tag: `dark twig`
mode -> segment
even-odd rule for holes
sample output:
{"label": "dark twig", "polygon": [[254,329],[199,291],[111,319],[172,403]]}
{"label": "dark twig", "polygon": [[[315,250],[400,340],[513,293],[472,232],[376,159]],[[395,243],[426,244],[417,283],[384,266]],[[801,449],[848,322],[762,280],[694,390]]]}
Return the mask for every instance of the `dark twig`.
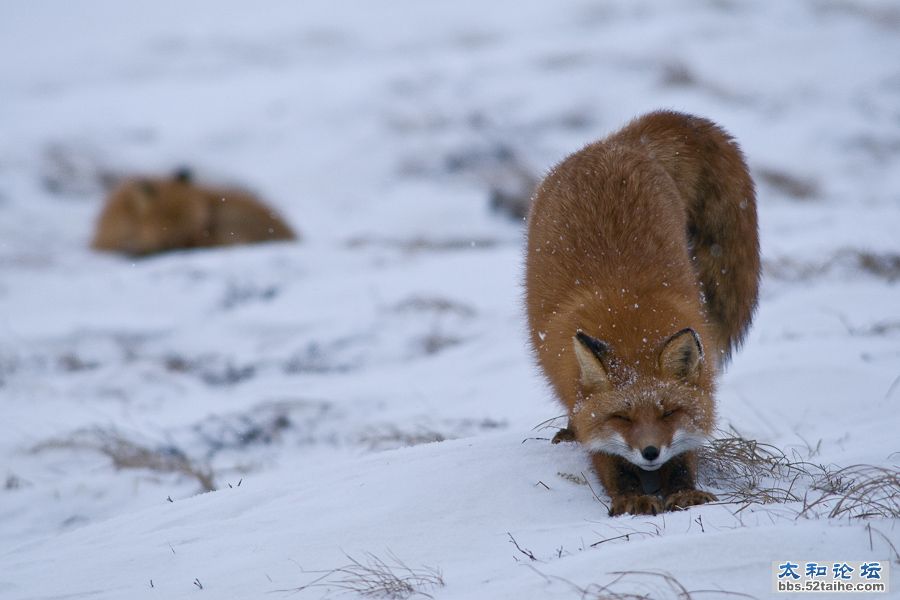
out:
{"label": "dark twig", "polygon": [[515,546],[518,551],[533,561],[537,561],[538,560],[535,556],[532,551],[521,548],[515,539],[510,532],[507,532],[511,542]]}

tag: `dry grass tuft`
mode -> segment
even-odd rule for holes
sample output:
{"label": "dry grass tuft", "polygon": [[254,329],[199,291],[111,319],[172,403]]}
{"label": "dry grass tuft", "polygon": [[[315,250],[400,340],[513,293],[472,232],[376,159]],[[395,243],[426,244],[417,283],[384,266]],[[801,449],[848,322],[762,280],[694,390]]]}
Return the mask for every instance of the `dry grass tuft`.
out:
{"label": "dry grass tuft", "polygon": [[204,491],[212,491],[216,489],[212,472],[209,467],[197,465],[182,451],[172,446],[154,447],[144,446],[125,437],[117,431],[96,428],[76,432],[70,438],[51,440],[37,445],[31,451],[36,452],[55,449],[85,449],[100,452],[111,459],[116,469],[144,469],[160,473],[180,474],[196,480]]}
{"label": "dry grass tuft", "polygon": [[726,490],[723,498],[729,502],[770,504],[769,503],[799,502],[803,498],[794,485],[800,480],[807,481],[815,477],[814,470],[819,468],[809,463],[791,459],[775,446],[746,439],[736,435],[728,435],[713,440],[698,451],[700,480],[705,484]]}
{"label": "dry grass tuft", "polygon": [[727,435],[714,440],[699,451],[699,473],[702,484],[725,490],[720,495],[726,503],[742,504],[803,503],[797,516],[840,518],[900,518],[900,469],[868,465],[857,465],[841,468],[830,465],[820,465],[788,456],[776,447],[734,435]]}
{"label": "dry grass tuft", "polygon": [[569,473],[558,471],[557,476],[571,483],[584,486],[589,485],[588,480],[581,474],[576,475],[576,474]]}
{"label": "dry grass tuft", "polygon": [[290,592],[297,592],[312,588],[322,588],[328,591],[335,590],[354,593],[367,597],[395,600],[404,600],[414,597],[432,598],[428,591],[445,586],[440,569],[432,567],[410,568],[393,553],[389,553],[388,562],[367,551],[361,560],[345,554],[349,564],[333,569],[322,571],[309,571],[321,575],[311,582],[300,587],[275,591]]}
{"label": "dry grass tuft", "polygon": [[690,600],[704,597],[717,598],[756,598],[745,593],[723,590],[690,590],[670,573],[662,571],[622,571],[608,573],[614,578],[606,584],[591,584],[586,587],[581,587],[566,579],[554,576],[548,576],[533,569],[548,581],[556,580],[565,583],[573,588],[583,600]]}
{"label": "dry grass tuft", "polygon": [[896,518],[900,517],[900,470],[869,465],[855,465],[834,471],[825,471],[824,475],[815,485],[815,489],[821,492],[818,497],[804,505],[803,514],[813,511],[818,507],[831,508],[827,515],[832,518],[846,517],[855,518]]}
{"label": "dry grass tuft", "polygon": [[413,429],[402,429],[392,424],[383,424],[379,426],[373,425],[363,430],[355,439],[356,443],[365,445],[370,450],[382,450],[395,448],[408,447],[424,444],[444,441],[448,438],[445,434],[424,425],[420,425]]}

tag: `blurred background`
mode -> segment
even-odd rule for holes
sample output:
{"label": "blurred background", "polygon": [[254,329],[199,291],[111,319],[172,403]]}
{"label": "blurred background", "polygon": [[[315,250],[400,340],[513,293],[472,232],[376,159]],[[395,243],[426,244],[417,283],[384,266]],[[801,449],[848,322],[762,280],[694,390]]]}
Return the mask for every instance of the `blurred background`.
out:
{"label": "blurred background", "polygon": [[[0,538],[27,541],[130,510],[233,484],[259,472],[285,472],[314,461],[503,430],[523,433],[560,412],[530,361],[521,306],[523,218],[532,186],[559,159],[647,111],[668,107],[716,120],[741,143],[757,182],[765,274],[761,310],[745,350],[736,356],[723,386],[722,424],[740,423],[743,432],[771,441],[838,440],[845,461],[865,460],[870,447],[853,440],[885,438],[890,422],[860,423],[849,438],[832,427],[847,399],[896,409],[900,351],[900,9],[895,2],[858,0],[743,1],[739,0],[498,2],[267,2],[252,9],[237,1],[61,2],[37,1],[0,4],[0,484]],[[175,252],[139,259],[94,251],[88,247],[105,197],[123,176],[165,176],[188,165],[201,180],[251,189],[304,236],[301,241]]]}

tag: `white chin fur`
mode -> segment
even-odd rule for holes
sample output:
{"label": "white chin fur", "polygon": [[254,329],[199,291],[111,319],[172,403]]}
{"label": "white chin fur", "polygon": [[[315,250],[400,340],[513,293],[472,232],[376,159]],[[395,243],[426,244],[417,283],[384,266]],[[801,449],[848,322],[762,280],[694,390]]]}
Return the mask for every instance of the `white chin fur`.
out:
{"label": "white chin fur", "polygon": [[592,452],[600,452],[620,456],[641,469],[648,471],[658,470],[661,466],[677,455],[698,448],[708,441],[706,436],[698,433],[691,433],[680,430],[675,433],[671,444],[660,447],[660,455],[653,461],[645,460],[639,450],[632,448],[617,432],[606,438],[595,438],[586,443],[587,449]]}

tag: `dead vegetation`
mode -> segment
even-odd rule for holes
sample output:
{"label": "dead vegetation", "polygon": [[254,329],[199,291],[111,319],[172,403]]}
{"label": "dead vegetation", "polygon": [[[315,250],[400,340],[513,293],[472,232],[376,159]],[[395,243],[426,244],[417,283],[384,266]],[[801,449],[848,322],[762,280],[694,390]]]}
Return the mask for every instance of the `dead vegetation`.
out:
{"label": "dead vegetation", "polygon": [[41,157],[39,177],[43,188],[51,194],[58,196],[99,198],[112,188],[120,179],[121,175],[106,167],[99,151],[87,144],[70,140],[51,143],[45,148]]}
{"label": "dead vegetation", "polygon": [[5,491],[17,490],[31,485],[31,483],[24,479],[13,473],[9,473],[6,477],[3,487]]}
{"label": "dead vegetation", "polygon": [[[197,422],[169,432],[164,441],[142,439],[135,434],[112,428],[95,427],[75,430],[68,434],[43,441],[31,447],[30,452],[77,452],[98,453],[108,458],[116,471],[145,472],[141,475],[173,475],[199,484],[199,492],[212,491],[225,485],[223,477],[244,475],[257,469],[284,447],[293,447],[302,453],[311,448],[360,448],[373,452],[431,443],[473,435],[478,432],[501,429],[507,426],[505,422],[488,419],[445,419],[433,422],[425,417],[402,428],[386,420],[348,428],[346,424],[346,412],[337,408],[329,401],[298,398],[268,400],[254,404],[245,410],[219,415],[210,415]],[[11,474],[6,481],[6,489],[10,490],[29,484]]]}
{"label": "dead vegetation", "polygon": [[163,367],[169,372],[194,375],[210,386],[232,386],[251,379],[257,374],[258,366],[254,364],[236,364],[229,358],[216,354],[211,354],[190,358],[176,354],[169,354],[161,358]]}
{"label": "dead vegetation", "polygon": [[247,304],[268,302],[277,297],[281,290],[277,284],[262,285],[251,283],[240,283],[232,281],[227,284],[225,292],[221,301],[221,307],[225,310],[230,310]]}
{"label": "dead vegetation", "polygon": [[700,83],[695,73],[690,70],[684,63],[676,62],[672,62],[662,65],[662,84],[668,87],[688,87],[700,85]]}
{"label": "dead vegetation", "polygon": [[429,592],[445,585],[440,568],[426,566],[415,568],[410,567],[395,555],[389,551],[387,561],[367,551],[361,560],[345,553],[348,564],[332,569],[306,572],[320,575],[308,584],[291,589],[275,590],[282,592],[297,592],[314,588],[358,594],[365,597],[393,600],[404,600],[415,597],[433,598]]}
{"label": "dead vegetation", "polygon": [[719,494],[724,503],[741,505],[741,510],[752,504],[799,503],[798,517],[814,518],[818,517],[863,519],[876,517],[887,518],[900,518],[900,468],[869,465],[855,465],[843,468],[812,463],[797,456],[791,457],[774,446],[747,439],[735,434],[729,434],[714,440],[699,452],[699,472],[701,483],[725,491]]}
{"label": "dead vegetation", "polygon": [[575,474],[558,471],[557,476],[576,485],[588,485],[589,483],[583,474]]}
{"label": "dead vegetation", "polygon": [[426,334],[415,341],[414,346],[418,352],[428,356],[435,355],[446,349],[462,344],[465,340],[460,337],[442,333],[442,332],[436,329]]}
{"label": "dead vegetation", "polygon": [[755,173],[757,180],[764,184],[785,195],[796,200],[809,200],[819,196],[820,192],[819,188],[815,181],[797,176],[781,170],[769,167],[755,169]]}
{"label": "dead vegetation", "polygon": [[461,302],[445,298],[434,296],[422,296],[414,295],[398,303],[391,308],[396,312],[431,312],[439,314],[453,314],[463,317],[473,317],[476,313],[475,309],[469,305]]}
{"label": "dead vegetation", "polygon": [[[521,224],[527,215],[531,204],[531,199],[541,179],[539,170],[533,167],[511,141],[504,141],[505,135],[495,130],[496,126],[479,122],[478,128],[486,127],[490,130],[485,141],[460,147],[446,153],[437,160],[423,160],[418,157],[406,161],[401,168],[401,173],[407,176],[464,179],[485,189],[487,193],[488,207],[492,212]],[[590,124],[591,119],[584,111],[576,110],[567,112],[530,124],[533,129],[582,129]]]}
{"label": "dead vegetation", "polygon": [[520,155],[509,148],[503,155],[503,159],[495,168],[481,175],[488,188],[489,208],[498,215],[504,216],[516,222],[521,223],[526,219],[531,207],[532,199],[540,182],[539,177],[536,170],[528,165]]}
{"label": "dead vegetation", "polygon": [[849,517],[854,518],[900,518],[900,470],[870,465],[854,465],[834,471],[826,471],[824,477],[817,482],[816,489],[822,493],[814,499],[804,498],[804,507],[801,514],[811,514],[821,507],[828,511],[828,517],[833,518]]}
{"label": "dead vegetation", "polygon": [[192,426],[191,431],[200,441],[208,460],[222,452],[231,451],[240,453],[257,446],[267,446],[282,442],[290,431],[292,442],[299,444],[310,444],[314,442],[317,429],[323,421],[330,416],[331,406],[328,402],[297,399],[267,401],[254,405],[250,410],[224,415],[213,414]]}
{"label": "dead vegetation", "polygon": [[501,245],[501,240],[494,238],[450,238],[440,239],[420,237],[408,238],[394,238],[363,236],[357,236],[346,241],[345,246],[350,249],[357,249],[380,248],[395,250],[408,254],[413,254],[423,252],[440,252],[475,249],[484,249],[491,248]]}
{"label": "dead vegetation", "polygon": [[812,279],[839,270],[848,271],[866,274],[893,283],[900,280],[900,253],[892,252],[875,252],[859,249],[845,248],[837,252],[829,258],[822,262],[801,261],[790,258],[782,258],[775,260],[764,261],[763,267],[767,276],[784,280],[803,281]]}
{"label": "dead vegetation", "polygon": [[858,2],[850,0],[824,0],[814,3],[814,8],[819,14],[827,16],[832,15],[839,17],[849,16],[857,18],[878,27],[890,30],[900,29],[900,8],[889,3],[880,4],[878,3]]}
{"label": "dead vegetation", "polygon": [[792,460],[776,447],[732,434],[715,439],[698,451],[699,461],[698,473],[701,484],[727,490],[722,496],[725,501],[745,504],[756,503],[764,504],[801,501],[801,496],[797,495],[795,483],[801,479],[805,481],[814,476],[811,470],[813,464]]}
{"label": "dead vegetation", "polygon": [[470,306],[457,301],[435,296],[421,296],[413,295],[389,308],[391,312],[406,315],[412,315],[416,316],[428,314],[434,319],[431,330],[417,337],[412,340],[412,350],[416,356],[422,355],[429,356],[437,354],[444,350],[461,344],[466,341],[464,337],[446,333],[440,323],[446,318],[468,319],[476,315],[476,310]]}
{"label": "dead vegetation", "polygon": [[311,341],[294,352],[282,365],[283,372],[290,375],[309,374],[345,373],[359,368],[362,362],[359,346],[362,341],[358,336],[353,338],[342,338],[325,342]]}
{"label": "dead vegetation", "polygon": [[885,279],[890,282],[900,280],[900,253],[876,253],[861,251],[856,253],[856,258],[859,268],[864,271],[881,278]]}
{"label": "dead vegetation", "polygon": [[445,419],[435,423],[421,422],[402,428],[392,423],[383,422],[369,425],[350,438],[351,443],[365,446],[369,451],[379,451],[443,441],[473,435],[478,432],[502,429],[508,425],[504,422],[486,418],[484,419]]}
{"label": "dead vegetation", "polygon": [[565,578],[545,575],[533,567],[531,568],[549,583],[560,582],[572,587],[582,600],[691,600],[703,598],[757,598],[744,593],[719,589],[697,590],[688,589],[684,584],[666,571],[643,571],[639,570],[610,572],[612,579],[604,584],[592,584],[582,587]]}
{"label": "dead vegetation", "polygon": [[79,449],[96,451],[108,457],[115,468],[120,470],[131,469],[147,470],[158,473],[180,475],[197,481],[203,491],[212,491],[216,489],[213,473],[210,467],[198,464],[187,456],[183,451],[173,446],[156,446],[142,445],[127,438],[119,432],[113,429],[92,428],[75,432],[69,438],[48,440],[31,448],[34,453],[51,450]]}
{"label": "dead vegetation", "polygon": [[63,371],[72,373],[77,372],[94,370],[100,367],[100,363],[94,360],[85,359],[73,352],[67,352],[60,355],[57,359],[58,367]]}
{"label": "dead vegetation", "polygon": [[660,84],[665,87],[672,88],[691,88],[726,102],[738,104],[746,104],[754,102],[754,98],[747,94],[733,91],[725,86],[702,77],[688,65],[679,61],[668,61],[658,65],[660,72]]}
{"label": "dead vegetation", "polygon": [[872,160],[881,163],[886,163],[892,160],[898,154],[900,154],[900,137],[893,135],[889,132],[885,132],[880,134],[862,134],[849,137],[846,141],[848,147],[860,151],[868,156]]}
{"label": "dead vegetation", "polygon": [[429,443],[445,441],[447,437],[442,433],[423,426],[410,429],[402,429],[392,424],[384,424],[380,426],[370,426],[358,434],[356,442],[363,445],[372,451],[414,446]]}

